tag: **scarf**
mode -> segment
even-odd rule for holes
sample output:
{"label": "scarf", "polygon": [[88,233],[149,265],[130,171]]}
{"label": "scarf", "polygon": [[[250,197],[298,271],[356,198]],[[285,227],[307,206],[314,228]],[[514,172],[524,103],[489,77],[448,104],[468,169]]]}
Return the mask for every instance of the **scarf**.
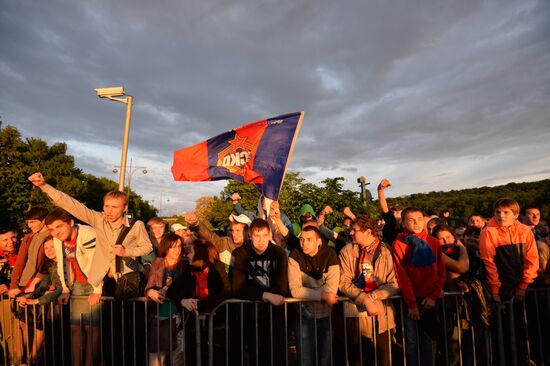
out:
{"label": "scarf", "polygon": [[366,292],[374,290],[378,288],[378,280],[374,274],[374,268],[375,262],[377,258],[380,254],[380,245],[378,240],[368,247],[364,247],[360,249],[360,254],[359,258],[357,272],[355,273],[360,273],[359,278],[353,281],[354,285],[362,289]]}
{"label": "scarf", "polygon": [[208,279],[209,267],[205,267],[203,270],[192,271],[192,276],[195,277],[195,288],[193,298],[200,300],[205,300],[209,298]]}
{"label": "scarf", "polygon": [[435,255],[429,245],[427,241],[413,234],[409,234],[402,239],[408,245],[412,246],[413,250],[411,257],[411,262],[413,266],[418,267],[422,267],[429,266],[435,263],[436,259]]}

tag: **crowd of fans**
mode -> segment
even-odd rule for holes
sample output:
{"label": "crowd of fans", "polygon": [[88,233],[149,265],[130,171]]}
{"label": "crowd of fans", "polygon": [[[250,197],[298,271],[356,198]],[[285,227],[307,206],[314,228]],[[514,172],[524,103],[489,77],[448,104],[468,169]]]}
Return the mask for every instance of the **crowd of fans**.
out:
{"label": "crowd of fans", "polygon": [[[96,212],[48,184],[39,172],[28,179],[46,194],[57,208],[49,210],[35,206],[26,213],[25,220],[30,232],[19,241],[15,229],[0,229],[0,294],[7,294],[2,303],[0,318],[4,356],[11,364],[36,363],[41,354],[46,324],[40,305],[70,302],[71,356],[73,365],[99,363],[101,296],[122,300],[144,296],[156,305],[147,315],[147,347],[150,365],[167,364],[177,348],[180,335],[178,321],[181,311],[207,313],[228,298],[251,300],[240,313],[249,364],[268,364],[271,358],[279,365],[288,345],[283,324],[286,316],[281,305],[290,297],[303,300],[292,306],[290,340],[296,345],[299,362],[304,365],[329,365],[339,339],[346,338],[348,346],[361,344],[348,350],[349,363],[356,364],[362,359],[376,359],[378,365],[389,365],[399,316],[403,319],[406,365],[434,365],[438,360],[444,338],[450,363],[457,363],[460,351],[452,346],[462,329],[455,319],[460,317],[478,326],[471,343],[475,345],[495,328],[495,310],[508,303],[515,332],[515,342],[503,351],[513,350],[519,364],[529,364],[525,311],[526,291],[529,287],[547,287],[550,283],[550,271],[547,267],[550,242],[548,228],[537,207],[525,207],[521,213],[517,202],[507,197],[494,203],[494,216],[488,219],[476,214],[469,216],[467,224],[451,228],[450,211],[445,211],[439,216],[426,216],[418,207],[387,206],[385,190],[392,185],[386,178],[381,181],[377,190],[382,217],[357,216],[347,207],[341,228],[327,228],[323,221],[333,210],[329,205],[317,214],[308,203],[300,208],[300,222],[293,224],[274,201],[261,200],[256,213],[243,210],[238,193],[233,194],[234,213],[230,217],[230,232],[228,236],[212,231],[192,213],[184,215],[187,226],[175,223],[169,230],[161,217],[144,222],[127,218],[127,196],[119,191],[105,194],[103,212]],[[186,337],[187,361],[194,363],[194,337]],[[461,293],[460,304],[442,301],[444,293]],[[340,307],[346,325],[343,329],[336,324],[335,307]],[[400,295],[405,306],[400,310],[391,298]],[[474,364],[475,352],[471,350],[471,359],[463,358],[463,363]],[[125,331],[134,332],[131,322],[125,322]],[[437,306],[445,308],[443,323]],[[191,334],[194,325],[188,321],[185,326]],[[111,314],[112,322],[126,315]],[[344,295],[349,301],[338,301]]]}

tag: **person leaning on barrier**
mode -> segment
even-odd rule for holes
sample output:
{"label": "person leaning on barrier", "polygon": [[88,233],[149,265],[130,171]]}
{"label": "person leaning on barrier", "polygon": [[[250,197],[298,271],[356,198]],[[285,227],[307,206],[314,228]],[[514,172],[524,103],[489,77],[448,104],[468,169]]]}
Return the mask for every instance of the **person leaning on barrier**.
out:
{"label": "person leaning on barrier", "polygon": [[[351,303],[344,303],[344,311],[347,318],[358,318],[359,327],[357,336],[353,337],[352,331],[357,329],[355,319],[348,321],[351,329],[346,336],[350,337],[349,342],[353,344],[350,350],[350,356],[355,363],[359,362],[358,351],[359,335],[363,338],[361,343],[365,346],[372,347],[376,336],[376,352],[378,365],[390,365],[390,330],[395,327],[394,310],[391,302],[387,299],[399,293],[398,281],[395,274],[391,252],[380,240],[376,220],[365,215],[358,215],[353,223],[351,232],[354,242],[345,246],[341,251],[339,256],[340,264],[340,291],[351,300]],[[370,361],[374,359],[374,353],[370,348],[365,351],[371,355]],[[373,320],[376,316],[377,329],[373,329]]]}
{"label": "person leaning on barrier", "polygon": [[[456,239],[453,228],[445,224],[434,226],[431,233],[435,237],[440,241],[443,253],[442,257],[445,262],[446,270],[446,281],[444,287],[445,292],[469,291],[467,283],[462,276],[469,270],[469,259],[466,247],[460,241]],[[460,360],[459,356],[460,350],[458,339],[459,339],[459,333],[471,326],[467,322],[469,319],[468,305],[462,296],[458,295],[449,295],[444,303],[445,309],[444,325],[443,333],[440,335],[447,338],[447,356],[450,360],[451,364],[458,364]],[[471,342],[471,333],[460,334],[464,343],[463,350],[468,349],[470,354],[474,351],[470,348]],[[445,362],[440,351],[441,358],[438,362]],[[462,320],[457,326],[457,317]],[[466,336],[470,342],[464,342]]]}
{"label": "person leaning on barrier", "polygon": [[[248,345],[250,361],[254,365],[257,350],[260,364],[268,364],[270,357],[270,343],[273,343],[273,358],[281,362],[285,353],[284,334],[284,309],[281,308],[289,291],[288,284],[288,261],[285,251],[273,242],[269,223],[262,219],[254,219],[250,226],[251,242],[233,250],[232,263],[229,271],[234,297],[245,300],[260,301],[267,303],[258,305],[258,315],[255,314],[254,304],[244,313],[245,341]],[[255,324],[270,324],[270,309],[266,304],[273,305],[273,328],[266,326],[259,329],[258,339],[255,338]]]}
{"label": "person leaning on barrier", "polygon": [[[486,282],[490,285],[493,298],[496,303],[509,302],[513,310],[511,314],[503,313],[505,317],[513,316],[513,321],[502,320],[503,329],[498,329],[498,322],[495,328],[495,334],[503,334],[515,333],[516,343],[510,345],[507,338],[505,346],[500,344],[507,360],[511,356],[509,353],[512,348],[516,347],[517,362],[522,365],[529,361],[528,357],[527,338],[523,302],[527,288],[537,276],[539,262],[535,238],[531,229],[517,220],[520,212],[519,205],[515,200],[508,198],[501,198],[494,203],[494,217],[489,220],[481,233],[480,242],[480,253],[486,269]],[[513,325],[513,329],[506,329],[507,324]]]}
{"label": "person leaning on barrier", "polygon": [[[296,319],[296,333],[299,337],[298,342],[298,354],[302,361],[302,365],[329,365],[332,346],[331,342],[332,338],[330,331],[330,315],[332,307],[337,301],[337,295],[340,273],[338,260],[333,249],[322,243],[320,232],[317,227],[309,225],[302,228],[300,235],[300,248],[293,249],[290,254],[288,272],[290,292],[294,298],[311,300],[310,302],[300,304],[299,308],[301,312],[301,323]],[[315,355],[315,339],[317,339],[317,363]]]}
{"label": "person leaning on barrier", "polygon": [[223,263],[219,260],[219,256],[214,246],[210,243],[201,239],[195,239],[192,244],[188,246],[185,256],[188,263],[183,270],[175,279],[171,286],[169,286],[166,296],[180,304],[187,311],[192,312],[196,310],[200,312],[206,312],[210,311],[220,303],[231,296],[231,286]]}
{"label": "person leaning on barrier", "polygon": [[48,231],[44,223],[44,220],[48,213],[47,209],[40,207],[33,207],[25,215],[25,222],[31,232],[25,235],[22,240],[20,245],[16,262],[12,274],[8,294],[10,298],[14,298],[21,291],[21,287],[25,286],[29,278],[33,276],[44,259],[44,253],[40,245],[43,244],[43,239],[48,235]]}
{"label": "person leaning on barrier", "polygon": [[[152,245],[150,241],[143,222],[137,220],[131,226],[126,214],[128,201],[125,193],[118,191],[111,191],[104,196],[102,213],[90,209],[75,199],[47,184],[41,173],[37,172],[29,177],[30,181],[48,195],[54,204],[64,209],[78,219],[90,225],[96,230],[97,240],[97,246],[88,277],[88,282],[93,286],[99,286],[105,276],[118,280],[121,276],[136,271],[123,260],[117,260],[117,257],[135,262],[134,257],[147,256],[152,250]],[[124,226],[130,229],[122,244],[116,244],[117,238]]]}
{"label": "person leaning on barrier", "polygon": [[408,309],[408,316],[404,317],[407,365],[430,365],[434,363],[433,354],[434,343],[441,331],[436,311],[436,301],[442,296],[446,275],[445,263],[442,257],[441,243],[427,233],[424,223],[424,217],[420,209],[413,207],[407,207],[401,212],[404,232],[398,235],[392,246],[394,263],[397,277],[403,299]]}
{"label": "person leaning on barrier", "polygon": [[491,291],[496,302],[506,301],[513,298],[517,301],[522,301],[525,296],[525,291],[530,283],[536,278],[539,263],[534,234],[528,227],[517,220],[519,213],[519,206],[517,202],[508,198],[498,199],[494,206],[494,217],[489,220],[485,228],[481,233],[480,242],[480,252],[486,268],[487,283],[491,286]]}
{"label": "person leaning on barrier", "polygon": [[[53,242],[53,237],[47,235],[41,248],[45,253],[45,259],[41,264],[39,271],[41,277],[38,286],[29,293],[23,292],[18,295],[16,299],[18,306],[15,307],[15,316],[22,321],[27,321],[29,329],[23,335],[28,336],[32,329],[33,334],[32,339],[32,344],[27,359],[28,363],[32,365],[36,363],[38,355],[39,355],[45,338],[45,329],[44,314],[48,314],[46,310],[40,307],[35,307],[35,305],[44,305],[49,304],[57,300],[60,296],[63,290],[63,285],[57,271],[58,265],[58,260]],[[26,345],[31,339],[23,338],[23,347],[28,347]]]}
{"label": "person leaning on barrier", "polygon": [[7,229],[0,229],[0,316],[1,335],[5,345],[4,354],[8,360],[11,358],[16,360],[13,339],[18,336],[17,324],[12,324],[10,317],[11,317],[10,302],[8,298],[4,298],[3,294],[7,293],[11,278],[18,255],[16,249],[17,236],[15,230]]}
{"label": "person leaning on barrier", "polygon": [[[184,308],[185,324],[185,346],[186,364],[193,365],[197,363],[196,356],[197,346],[196,341],[197,337],[196,330],[198,319],[195,312],[202,314],[210,312],[223,301],[231,296],[231,288],[224,265],[219,259],[218,253],[212,244],[201,239],[195,239],[192,244],[187,246],[185,255],[188,262],[184,269],[176,278],[168,290],[166,296]],[[217,339],[219,335],[216,331],[213,335],[215,340],[213,345],[216,349],[213,356],[216,364],[223,364],[219,357],[223,357],[222,346],[223,340]],[[205,364],[209,330],[204,325],[200,330],[201,342],[202,346],[200,352]],[[214,319],[220,320],[224,318],[224,308],[218,309],[219,316]]]}
{"label": "person leaning on barrier", "polygon": [[177,347],[177,338],[176,315],[178,313],[177,302],[170,299],[166,299],[166,293],[176,278],[180,276],[184,269],[185,265],[181,254],[183,245],[181,237],[173,233],[167,233],[162,238],[157,247],[157,256],[151,264],[151,269],[147,284],[144,291],[146,296],[159,305],[151,306],[152,312],[148,322],[148,339],[149,365],[162,365],[169,364],[169,353],[174,352]]}
{"label": "person leaning on barrier", "polygon": [[[77,297],[71,299],[70,306],[71,338],[73,360],[72,365],[80,365],[83,358],[86,364],[93,364],[99,350],[100,334],[99,324],[100,302],[103,285],[102,281],[98,286],[93,286],[88,282],[87,277],[91,269],[91,265],[96,248],[96,232],[92,227],[84,225],[75,225],[74,220],[69,213],[62,209],[56,207],[48,215],[44,221],[52,236],[57,258],[57,272],[63,286],[63,292],[60,298],[62,303],[66,303],[71,295]],[[81,351],[81,344],[86,344],[83,355]]]}

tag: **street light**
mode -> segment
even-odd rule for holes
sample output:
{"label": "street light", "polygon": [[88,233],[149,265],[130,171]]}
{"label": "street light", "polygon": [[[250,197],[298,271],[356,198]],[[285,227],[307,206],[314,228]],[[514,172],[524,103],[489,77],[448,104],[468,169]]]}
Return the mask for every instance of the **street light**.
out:
{"label": "street light", "polygon": [[[160,193],[159,210],[159,217],[162,217],[162,213],[163,197],[163,192]],[[169,203],[170,201],[170,199],[168,198],[166,198],[166,203]],[[152,202],[155,203],[155,199],[152,199]]]}
{"label": "street light", "polygon": [[[147,168],[148,167],[142,166],[132,166],[132,159],[130,159],[130,163],[128,171],[128,190],[127,195],[129,199],[131,187],[132,174],[139,170],[142,170],[142,174],[144,174],[144,175],[148,173]],[[122,166],[114,166],[113,173],[117,173],[121,167]]]}
{"label": "street light", "polygon": [[[133,96],[125,94],[124,88],[121,86],[116,87],[104,88],[99,88],[95,89],[96,93],[99,98],[107,98],[111,100],[127,104],[125,127],[120,168],[119,185],[119,191],[124,191],[124,185],[126,169],[126,165],[128,145],[130,125],[131,112],[133,101]],[[123,96],[126,98],[119,98]]]}

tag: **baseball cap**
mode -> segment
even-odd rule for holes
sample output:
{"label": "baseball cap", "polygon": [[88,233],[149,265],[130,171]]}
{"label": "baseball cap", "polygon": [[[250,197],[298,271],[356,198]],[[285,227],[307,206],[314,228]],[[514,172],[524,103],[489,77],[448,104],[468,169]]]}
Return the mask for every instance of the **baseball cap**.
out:
{"label": "baseball cap", "polygon": [[229,216],[229,220],[232,222],[236,222],[241,223],[248,225],[252,224],[251,223],[251,221],[249,217],[243,214],[238,215],[232,214]]}
{"label": "baseball cap", "polygon": [[187,226],[181,225],[183,224],[176,223],[171,226],[171,230],[172,232],[176,232],[176,231],[184,229],[184,230],[187,229]]}

